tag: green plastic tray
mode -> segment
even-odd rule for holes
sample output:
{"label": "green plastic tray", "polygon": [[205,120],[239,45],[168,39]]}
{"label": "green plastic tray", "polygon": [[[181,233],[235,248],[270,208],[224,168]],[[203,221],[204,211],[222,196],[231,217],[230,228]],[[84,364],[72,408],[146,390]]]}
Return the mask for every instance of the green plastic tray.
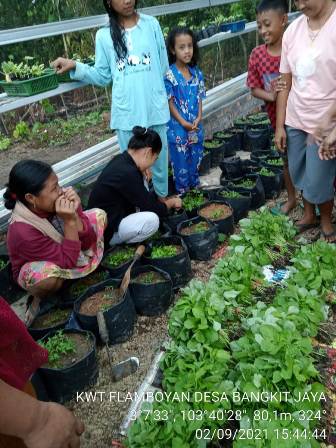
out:
{"label": "green plastic tray", "polygon": [[58,87],[58,79],[56,73],[53,71],[51,71],[42,76],[22,81],[11,81],[13,82],[0,81],[0,85],[4,90],[8,96],[18,96],[22,97],[34,95],[47,91],[51,90]]}
{"label": "green plastic tray", "polygon": [[[76,80],[71,79],[70,74],[70,72],[66,72],[66,73],[59,74],[57,75],[58,79],[58,81],[63,83],[68,82],[73,82]],[[83,61],[83,63],[85,63],[90,66],[94,66],[95,62],[90,60],[91,61],[87,62]]]}

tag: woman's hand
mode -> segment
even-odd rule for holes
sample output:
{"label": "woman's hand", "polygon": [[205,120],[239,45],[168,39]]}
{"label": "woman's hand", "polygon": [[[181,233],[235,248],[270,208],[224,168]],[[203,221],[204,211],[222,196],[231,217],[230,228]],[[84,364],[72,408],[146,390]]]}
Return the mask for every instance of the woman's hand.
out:
{"label": "woman's hand", "polygon": [[63,188],[63,196],[68,200],[74,202],[76,211],[77,211],[79,207],[81,204],[81,200],[79,196],[73,187],[65,187],[67,188]]}
{"label": "woman's hand", "polygon": [[73,60],[60,57],[51,63],[51,65],[56,71],[56,73],[60,74],[65,73],[71,70],[76,68],[76,62]]}
{"label": "woman's hand", "polygon": [[192,124],[193,128],[193,130],[197,130],[199,129],[198,126],[201,120],[200,118],[196,118]]}
{"label": "woman's hand", "polygon": [[188,131],[192,131],[196,129],[194,129],[194,124],[189,122],[185,120],[182,122],[182,126]]}
{"label": "woman's hand", "polygon": [[68,199],[66,199],[64,195],[62,195],[56,200],[55,204],[56,214],[62,219],[66,222],[67,221],[75,221],[77,220],[77,216],[75,202],[71,201]]}
{"label": "woman's hand", "polygon": [[287,137],[286,132],[284,127],[280,127],[282,128],[276,128],[275,137],[274,139],[276,147],[280,152],[285,152],[287,147]]}
{"label": "woman's hand", "polygon": [[170,209],[172,208],[179,209],[182,207],[182,202],[181,198],[177,197],[173,197],[166,200],[165,203],[169,210]]}
{"label": "woman's hand", "polygon": [[65,407],[55,403],[41,403],[41,411],[36,419],[36,423],[24,438],[24,442],[27,448],[80,448],[80,436],[84,431],[84,425],[74,414],[65,408]]}

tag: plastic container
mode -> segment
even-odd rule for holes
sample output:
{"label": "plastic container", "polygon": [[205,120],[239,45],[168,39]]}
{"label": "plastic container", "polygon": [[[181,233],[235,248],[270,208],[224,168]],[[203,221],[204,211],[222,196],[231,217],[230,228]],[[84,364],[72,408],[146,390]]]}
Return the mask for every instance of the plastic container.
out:
{"label": "plastic container", "polygon": [[211,155],[210,151],[205,151],[203,155],[203,157],[199,167],[199,174],[200,176],[205,175],[209,173],[211,168]]}
{"label": "plastic container", "polygon": [[[177,233],[184,241],[188,248],[188,251],[191,259],[205,261],[210,259],[215,250],[217,246],[218,240],[218,230],[217,226],[212,223],[204,218],[199,216],[183,222],[179,224],[177,229]],[[189,235],[183,233],[182,230],[191,225],[197,224],[201,222],[206,222],[209,228],[201,232],[189,234]]]}
{"label": "plastic container", "polygon": [[[145,266],[141,266],[133,270],[131,274],[131,280],[129,288],[131,296],[135,306],[136,312],[141,315],[152,316],[156,316],[165,312],[172,302],[173,296],[173,286],[172,281],[168,273],[154,266],[147,265]],[[148,273],[153,272],[158,274],[162,277],[162,281],[155,283],[146,283],[138,282],[135,280],[138,275],[142,273]]]}
{"label": "plastic container", "polygon": [[227,202],[232,207],[234,214],[234,220],[236,224],[240,219],[242,219],[246,217],[250,209],[251,205],[251,193],[245,192],[238,192],[242,196],[237,198],[232,198],[226,197],[221,194],[222,192],[231,191],[236,191],[228,187],[227,188],[223,188],[218,191],[216,198],[218,200]]}
{"label": "plastic container", "polygon": [[173,234],[176,230],[177,226],[180,222],[182,222],[188,218],[186,211],[182,208],[178,210],[176,209],[170,209],[169,212],[168,216],[163,219],[163,223],[170,228],[170,229]]}
{"label": "plastic container", "polygon": [[[109,256],[110,255],[115,251],[119,250],[121,248],[125,248],[127,247],[134,248],[134,252],[135,254],[136,246],[129,245],[123,244],[125,245],[119,245],[112,248],[108,250],[105,254],[101,263],[101,265],[104,269],[108,270],[111,278],[117,279],[121,279],[125,273],[127,269],[132,262],[133,261],[133,257],[131,258],[127,261],[115,267],[110,265],[107,260]],[[139,259],[137,260],[134,266],[137,266],[141,264]]]}
{"label": "plastic container", "polygon": [[229,23],[229,28],[232,33],[234,33],[242,31],[245,29],[246,21],[246,20],[242,19],[244,20],[240,20],[233,22]]}
{"label": "plastic container", "polygon": [[58,87],[58,78],[56,73],[52,70],[48,70],[44,75],[26,80],[8,82],[4,81],[0,81],[0,85],[4,90],[8,96],[16,96],[23,97],[35,95],[43,92],[51,90]]}
{"label": "plastic container", "polygon": [[187,220],[189,217],[189,219],[193,218],[197,216],[197,212],[199,205],[208,202],[209,198],[207,193],[204,190],[192,190],[186,193],[181,196],[183,202],[184,198],[185,200],[186,195],[191,195],[193,192],[194,191],[195,195],[199,195],[197,194],[202,193],[204,200],[203,199],[202,202],[197,201],[200,203],[190,210],[188,206],[188,208],[186,211],[187,216],[183,221]]}
{"label": "plastic container", "polygon": [[222,169],[223,176],[228,179],[234,179],[242,176],[242,162],[240,158],[241,157],[228,157],[223,160],[220,165],[221,171]]}
{"label": "plastic container", "polygon": [[59,308],[53,309],[46,313],[40,314],[37,317],[37,318],[50,313],[55,312],[58,310],[65,310],[68,312],[68,316],[62,320],[55,324],[47,327],[37,327],[34,324],[28,328],[28,330],[33,339],[37,341],[38,340],[42,338],[46,335],[51,332],[54,332],[61,329],[64,329],[67,324],[68,323],[71,316],[72,311],[72,307],[70,308]]}
{"label": "plastic container", "polygon": [[209,145],[209,142],[213,142],[215,140],[205,140],[204,143],[204,148],[209,151],[210,151],[211,157],[211,168],[213,168],[219,166],[220,162],[222,162],[225,156],[225,147],[224,143],[218,140],[216,141],[217,145],[212,147],[208,146],[207,147],[207,143]]}
{"label": "plastic container", "polygon": [[218,227],[218,232],[221,233],[229,235],[229,234],[233,233],[234,229],[234,216],[232,207],[225,201],[221,200],[222,201],[214,200],[213,201],[209,201],[209,203],[202,205],[198,210],[198,216],[204,217],[206,216],[202,215],[203,209],[214,204],[218,204],[225,205],[230,208],[231,213],[230,215],[223,218],[215,219],[206,217],[206,220],[207,219]]}
{"label": "plastic container", "polygon": [[265,193],[264,189],[263,184],[259,175],[257,174],[249,174],[244,177],[253,181],[254,181],[254,186],[252,188],[239,186],[240,181],[236,181],[232,182],[232,186],[234,187],[235,191],[242,192],[246,192],[251,193],[251,209],[256,209],[260,207],[265,204]]}
{"label": "plastic container", "polygon": [[[123,342],[129,339],[133,332],[136,316],[135,308],[128,289],[127,290],[125,296],[120,302],[103,312],[108,330],[110,344],[115,344]],[[99,329],[96,315],[86,315],[81,313],[80,310],[81,304],[88,298],[97,292],[104,290],[107,286],[112,286],[119,289],[121,282],[119,279],[110,279],[91,287],[75,302],[74,309],[75,316],[82,328],[86,330],[92,331],[98,340],[100,340]]]}
{"label": "plastic container", "polygon": [[[38,371],[41,377],[50,401],[61,403],[71,400],[79,392],[95,384],[97,380],[99,371],[96,353],[96,340],[94,336],[91,332],[78,330],[64,330],[64,334],[79,334],[86,338],[92,345],[87,354],[70,366],[63,368],[54,368],[42,366]],[[43,338],[42,341],[46,341],[55,334],[55,332],[51,332]]]}
{"label": "plastic container", "polygon": [[267,171],[271,171],[275,174],[272,176],[266,176],[259,173],[259,175],[263,185],[265,193],[265,198],[268,199],[273,199],[278,197],[281,191],[282,184],[283,180],[283,175],[281,170],[266,168],[269,170]]}
{"label": "plastic container", "polygon": [[[170,275],[174,289],[185,286],[192,276],[191,263],[186,244],[184,242],[180,237],[176,236],[162,238],[161,240],[149,243],[145,253],[143,257],[145,264],[154,266],[166,272]],[[152,249],[156,246],[161,246],[163,245],[176,245],[181,247],[181,252],[174,256],[159,258],[151,258]]]}

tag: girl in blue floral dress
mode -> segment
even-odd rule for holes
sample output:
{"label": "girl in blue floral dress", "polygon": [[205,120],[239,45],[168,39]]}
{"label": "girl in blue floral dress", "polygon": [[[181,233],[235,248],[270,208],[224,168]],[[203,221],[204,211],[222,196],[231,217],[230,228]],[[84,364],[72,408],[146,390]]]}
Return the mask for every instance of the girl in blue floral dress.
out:
{"label": "girl in blue floral dress", "polygon": [[171,117],[168,126],[168,141],[170,158],[173,170],[176,190],[181,193],[198,186],[200,182],[199,178],[198,169],[203,156],[203,128],[201,123],[202,115],[202,100],[205,96],[205,87],[202,73],[197,66],[198,52],[197,42],[191,30],[184,28],[175,28],[170,32],[167,40],[168,54],[170,66],[165,78],[165,84],[168,96]]}

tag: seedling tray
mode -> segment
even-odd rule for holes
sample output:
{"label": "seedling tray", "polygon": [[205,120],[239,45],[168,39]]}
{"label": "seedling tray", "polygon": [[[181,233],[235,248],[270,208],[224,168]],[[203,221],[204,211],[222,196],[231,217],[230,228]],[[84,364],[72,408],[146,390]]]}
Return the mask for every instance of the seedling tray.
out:
{"label": "seedling tray", "polygon": [[7,81],[0,81],[0,85],[4,90],[8,96],[16,96],[23,97],[35,95],[43,92],[51,90],[58,87],[58,77],[54,71],[48,71],[46,74],[39,77],[33,78],[27,80],[19,81],[5,82]]}

